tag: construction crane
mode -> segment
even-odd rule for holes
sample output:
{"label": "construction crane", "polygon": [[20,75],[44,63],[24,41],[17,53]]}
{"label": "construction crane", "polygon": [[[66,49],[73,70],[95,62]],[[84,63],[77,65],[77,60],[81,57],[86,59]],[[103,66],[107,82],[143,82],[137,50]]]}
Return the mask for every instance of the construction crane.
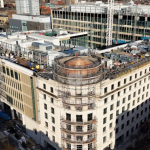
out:
{"label": "construction crane", "polygon": [[114,0],[108,0],[108,4],[107,17],[107,26],[106,41],[106,46],[111,46],[112,44],[112,37],[113,25],[113,21],[114,7]]}

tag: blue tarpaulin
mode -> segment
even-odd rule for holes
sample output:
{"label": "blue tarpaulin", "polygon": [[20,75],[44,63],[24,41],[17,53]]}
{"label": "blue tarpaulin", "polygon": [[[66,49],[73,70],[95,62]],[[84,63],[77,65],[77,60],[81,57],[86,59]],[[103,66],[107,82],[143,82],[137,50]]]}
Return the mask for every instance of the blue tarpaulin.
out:
{"label": "blue tarpaulin", "polygon": [[0,110],[0,115],[3,119],[7,121],[10,120],[10,116],[7,114],[1,111]]}
{"label": "blue tarpaulin", "polygon": [[130,43],[126,41],[113,39],[113,44],[121,44]]}
{"label": "blue tarpaulin", "polygon": [[143,40],[149,40],[150,38],[150,37],[144,37],[144,36],[140,38]]}

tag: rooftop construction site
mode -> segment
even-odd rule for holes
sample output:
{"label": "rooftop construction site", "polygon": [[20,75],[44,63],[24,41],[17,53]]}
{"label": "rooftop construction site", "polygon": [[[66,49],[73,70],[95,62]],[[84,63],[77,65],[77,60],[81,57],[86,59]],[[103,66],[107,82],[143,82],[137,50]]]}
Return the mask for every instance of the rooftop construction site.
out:
{"label": "rooftop construction site", "polygon": [[[1,58],[25,67],[37,72],[43,73],[46,72],[46,74],[42,76],[47,79],[52,78],[52,74],[47,78],[47,73],[53,73],[53,79],[54,79],[62,83],[84,85],[92,83],[96,83],[103,80],[109,79],[113,79],[126,74],[147,64],[150,60],[150,45],[149,41],[139,41],[127,44],[119,47],[115,47],[108,50],[101,51],[95,50],[88,50],[87,48],[79,46],[75,47],[70,44],[68,45],[56,45],[54,41],[50,43],[44,42],[47,40],[42,37],[41,33],[31,33],[28,35],[21,34],[19,35],[9,35],[7,39],[4,35],[0,36],[1,47],[0,48]],[[61,39],[69,39],[73,34],[69,36],[69,35],[60,35]],[[77,34],[73,35],[77,38]],[[76,79],[77,82],[75,82],[75,77]],[[79,79],[81,79],[79,83]]]}

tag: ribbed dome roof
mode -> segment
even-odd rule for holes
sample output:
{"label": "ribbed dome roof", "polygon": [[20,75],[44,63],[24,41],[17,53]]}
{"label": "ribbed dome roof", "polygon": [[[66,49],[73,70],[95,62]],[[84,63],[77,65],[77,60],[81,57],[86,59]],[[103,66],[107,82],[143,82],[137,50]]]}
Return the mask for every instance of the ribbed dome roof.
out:
{"label": "ribbed dome roof", "polygon": [[72,67],[71,66],[75,67],[80,66],[80,67],[89,66],[94,64],[92,61],[82,57],[83,58],[78,57],[74,57],[76,58],[73,58],[69,60],[68,59],[65,63],[65,65]]}

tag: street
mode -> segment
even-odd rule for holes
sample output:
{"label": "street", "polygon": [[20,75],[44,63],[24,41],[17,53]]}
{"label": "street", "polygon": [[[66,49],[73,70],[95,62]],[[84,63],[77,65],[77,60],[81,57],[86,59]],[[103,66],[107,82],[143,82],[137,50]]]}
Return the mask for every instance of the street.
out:
{"label": "street", "polygon": [[19,150],[13,146],[10,142],[9,143],[6,135],[4,135],[4,134],[1,130],[0,133],[0,150]]}

